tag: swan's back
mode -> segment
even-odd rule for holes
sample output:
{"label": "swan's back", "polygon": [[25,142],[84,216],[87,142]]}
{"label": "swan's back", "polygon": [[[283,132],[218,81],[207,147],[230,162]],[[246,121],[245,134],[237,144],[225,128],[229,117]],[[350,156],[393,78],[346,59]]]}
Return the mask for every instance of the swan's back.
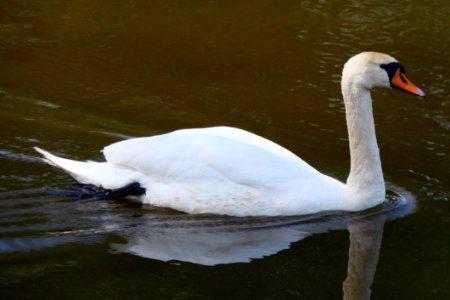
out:
{"label": "swan's back", "polygon": [[222,180],[226,178],[235,182],[250,184],[257,186],[263,185],[269,181],[283,181],[309,173],[313,174],[318,172],[290,151],[268,140],[244,130],[227,127],[215,127],[200,129],[185,129],[162,135],[126,140],[105,147],[104,154],[107,161],[114,164],[132,168],[153,177],[157,176],[160,180],[188,179],[192,181],[196,179],[211,182],[215,178]]}
{"label": "swan's back", "polygon": [[217,127],[213,127],[194,129],[185,129],[174,131],[173,134],[178,135],[184,135],[191,136],[200,134],[221,137],[243,143],[249,144],[261,148],[278,156],[289,160],[293,162],[302,163],[306,163],[293,153],[285,148],[267,139],[242,129],[224,126]]}

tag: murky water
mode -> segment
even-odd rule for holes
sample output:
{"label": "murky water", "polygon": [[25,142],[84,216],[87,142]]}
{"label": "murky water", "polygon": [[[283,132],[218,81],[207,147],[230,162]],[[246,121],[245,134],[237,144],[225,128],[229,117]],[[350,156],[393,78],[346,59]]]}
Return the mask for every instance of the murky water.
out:
{"label": "murky water", "polygon": [[[371,299],[450,299],[449,171],[450,89],[449,54],[450,36],[449,1],[251,1],[7,1],[0,3],[0,293],[3,299],[45,298],[136,299],[342,299],[365,299],[371,291]],[[368,49],[389,53],[406,65],[409,78],[428,93],[426,102],[392,90],[373,91],[375,117],[384,173],[390,189],[407,203],[390,205],[360,214],[330,214],[295,218],[255,219],[191,216],[122,201],[74,200],[44,194],[42,188],[70,185],[74,180],[41,162],[31,146],[38,146],[75,159],[100,159],[102,146],[128,137],[150,135],[185,127],[228,125],[250,130],[284,145],[322,171],[344,180],[349,166],[347,138],[339,83],[342,64],[352,55]]]}

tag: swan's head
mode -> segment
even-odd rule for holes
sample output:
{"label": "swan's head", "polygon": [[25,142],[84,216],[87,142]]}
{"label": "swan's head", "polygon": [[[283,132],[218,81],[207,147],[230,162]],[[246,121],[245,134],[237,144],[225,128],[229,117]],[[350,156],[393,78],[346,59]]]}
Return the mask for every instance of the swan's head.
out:
{"label": "swan's head", "polygon": [[350,58],[344,66],[342,81],[342,86],[351,85],[349,86],[355,85],[360,88],[369,89],[376,87],[391,87],[420,97],[425,98],[425,94],[423,91],[408,80],[405,75],[406,71],[404,67],[394,58],[386,54],[374,52],[363,52]]}

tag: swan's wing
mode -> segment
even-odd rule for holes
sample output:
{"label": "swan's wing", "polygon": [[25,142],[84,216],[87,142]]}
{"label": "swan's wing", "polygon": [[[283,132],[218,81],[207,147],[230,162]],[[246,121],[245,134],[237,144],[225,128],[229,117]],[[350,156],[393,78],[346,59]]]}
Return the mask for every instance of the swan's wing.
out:
{"label": "swan's wing", "polygon": [[[191,182],[197,180],[206,180],[211,182],[215,180],[229,180],[237,183],[255,186],[263,186],[267,184],[315,174],[316,170],[288,151],[272,142],[244,131],[229,129],[222,130],[204,129],[195,129],[175,132],[157,136],[132,139],[112,144],[104,149],[104,154],[107,161],[114,164],[130,167],[149,176],[155,180],[168,181]],[[231,133],[238,133],[231,137]]]}
{"label": "swan's wing", "polygon": [[290,151],[283,147],[267,139],[242,129],[232,127],[222,126],[217,127],[185,129],[175,131],[171,134],[191,136],[200,134],[216,136],[225,138],[239,142],[244,143],[250,144],[263,149],[285,159],[291,160],[298,163],[305,163],[300,158]]}

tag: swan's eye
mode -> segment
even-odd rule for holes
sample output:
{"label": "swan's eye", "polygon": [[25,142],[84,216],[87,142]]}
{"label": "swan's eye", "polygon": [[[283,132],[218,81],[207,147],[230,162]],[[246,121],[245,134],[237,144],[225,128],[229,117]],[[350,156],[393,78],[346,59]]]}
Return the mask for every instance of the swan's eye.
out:
{"label": "swan's eye", "polygon": [[391,62],[393,63],[385,64],[381,64],[380,67],[386,71],[388,75],[390,80],[391,80],[399,69],[402,74],[406,74],[406,70],[404,66],[397,62]]}

